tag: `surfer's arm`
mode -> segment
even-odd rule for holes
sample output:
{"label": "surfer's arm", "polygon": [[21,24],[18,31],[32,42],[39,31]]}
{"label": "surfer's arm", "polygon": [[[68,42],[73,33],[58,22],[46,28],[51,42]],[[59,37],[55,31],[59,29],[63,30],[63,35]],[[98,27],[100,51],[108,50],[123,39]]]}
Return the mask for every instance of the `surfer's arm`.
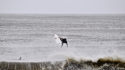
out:
{"label": "surfer's arm", "polygon": [[60,37],[58,37],[61,39],[64,39]]}

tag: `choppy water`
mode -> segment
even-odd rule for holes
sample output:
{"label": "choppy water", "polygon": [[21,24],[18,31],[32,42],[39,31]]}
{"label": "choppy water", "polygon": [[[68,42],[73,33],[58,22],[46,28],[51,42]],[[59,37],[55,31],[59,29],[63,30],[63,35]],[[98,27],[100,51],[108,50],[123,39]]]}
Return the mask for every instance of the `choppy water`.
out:
{"label": "choppy water", "polygon": [[[88,60],[97,61],[98,59],[110,56],[114,58],[116,57],[125,58],[125,15],[28,15],[22,14],[24,15],[6,14],[0,14],[0,61],[15,62],[33,62],[54,61],[63,61],[69,59],[79,60],[83,60],[87,59]],[[62,48],[58,46],[54,40],[54,34],[57,34],[62,37],[66,37],[68,41],[69,47],[67,48],[65,44]],[[18,59],[21,57],[21,60]]]}

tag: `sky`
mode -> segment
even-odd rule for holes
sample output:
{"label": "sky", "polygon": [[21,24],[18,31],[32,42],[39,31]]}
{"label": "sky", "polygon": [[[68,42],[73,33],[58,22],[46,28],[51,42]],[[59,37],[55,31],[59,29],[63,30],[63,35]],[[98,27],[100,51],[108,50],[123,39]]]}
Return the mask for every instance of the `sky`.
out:
{"label": "sky", "polygon": [[0,0],[0,13],[13,13],[30,14],[125,14],[125,0]]}

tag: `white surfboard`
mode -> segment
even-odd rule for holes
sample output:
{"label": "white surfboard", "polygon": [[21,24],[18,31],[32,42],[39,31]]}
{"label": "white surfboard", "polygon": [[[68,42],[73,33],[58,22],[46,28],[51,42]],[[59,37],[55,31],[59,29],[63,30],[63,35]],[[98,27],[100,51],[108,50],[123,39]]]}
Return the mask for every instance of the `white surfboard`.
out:
{"label": "white surfboard", "polygon": [[62,46],[62,42],[57,34],[56,35],[55,33],[54,38],[56,42],[59,46]]}

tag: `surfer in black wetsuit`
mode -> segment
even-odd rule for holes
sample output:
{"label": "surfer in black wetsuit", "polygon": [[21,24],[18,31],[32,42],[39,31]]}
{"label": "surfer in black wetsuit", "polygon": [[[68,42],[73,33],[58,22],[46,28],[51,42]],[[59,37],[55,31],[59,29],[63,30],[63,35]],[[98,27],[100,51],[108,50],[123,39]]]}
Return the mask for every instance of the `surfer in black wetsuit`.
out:
{"label": "surfer in black wetsuit", "polygon": [[59,37],[62,42],[62,46],[61,46],[62,48],[64,42],[65,43],[67,44],[67,48],[68,46],[67,40],[68,39],[64,38]]}

